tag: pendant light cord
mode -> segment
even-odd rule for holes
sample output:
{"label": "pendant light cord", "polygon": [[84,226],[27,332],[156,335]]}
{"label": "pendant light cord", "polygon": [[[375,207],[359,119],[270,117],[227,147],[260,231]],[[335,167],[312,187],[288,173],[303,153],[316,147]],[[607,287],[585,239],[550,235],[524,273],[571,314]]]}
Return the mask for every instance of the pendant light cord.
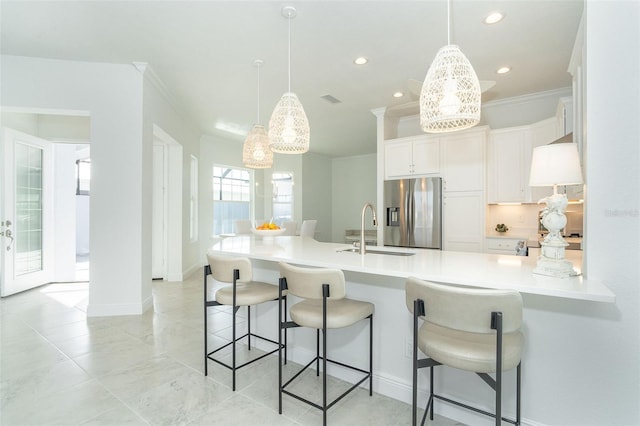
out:
{"label": "pendant light cord", "polygon": [[258,71],[258,76],[257,95],[258,93],[257,100],[257,119],[256,124],[260,124],[260,65],[256,60],[255,66],[257,67]]}
{"label": "pendant light cord", "polygon": [[288,66],[289,64],[288,71],[288,92],[291,92],[291,12],[289,12],[288,17]]}
{"label": "pendant light cord", "polygon": [[447,15],[448,19],[447,26],[448,37],[447,44],[450,45],[451,43],[450,38],[451,40],[451,32],[450,28],[451,24],[450,10],[450,6],[451,0],[448,0],[447,3]]}

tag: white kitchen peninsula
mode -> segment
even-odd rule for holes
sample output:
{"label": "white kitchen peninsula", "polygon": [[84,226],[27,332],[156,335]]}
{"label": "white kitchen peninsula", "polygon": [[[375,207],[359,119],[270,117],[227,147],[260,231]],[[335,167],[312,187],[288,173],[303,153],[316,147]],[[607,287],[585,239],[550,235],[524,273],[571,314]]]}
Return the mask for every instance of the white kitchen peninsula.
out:
{"label": "white kitchen peninsula", "polygon": [[[525,349],[523,359],[523,396],[535,385],[535,370],[548,361],[550,341],[560,344],[569,344],[562,329],[562,321],[553,318],[562,317],[562,305],[575,303],[607,306],[615,302],[615,296],[603,283],[578,277],[559,279],[531,274],[536,262],[535,256],[528,257],[418,249],[375,247],[375,250],[416,253],[410,256],[368,253],[363,256],[357,253],[339,251],[351,247],[345,244],[325,243],[299,237],[278,237],[262,239],[250,235],[223,239],[210,248],[217,254],[246,256],[252,259],[255,279],[277,284],[279,275],[278,262],[282,261],[304,266],[338,268],[344,270],[347,283],[347,294],[351,298],[369,301],[375,304],[374,327],[374,391],[409,403],[411,396],[411,352],[412,318],[406,307],[404,289],[406,277],[412,276],[448,284],[495,288],[514,288],[523,294],[525,306],[524,319]],[[351,328],[328,332],[331,358],[350,364],[365,365],[368,334],[367,322]],[[484,384],[447,368],[438,375],[438,380],[446,379],[448,393],[457,395],[477,406],[492,407],[492,398],[483,388]],[[315,333],[293,328],[289,333],[289,359],[305,364],[315,355]],[[253,310],[259,318],[257,332],[277,339],[277,304],[262,304]],[[437,412],[468,424],[486,424],[476,415],[437,403]],[[504,412],[510,415],[514,402],[511,386],[504,386]],[[347,371],[329,368],[328,373],[346,380],[354,381]],[[566,252],[577,268],[581,267],[581,251]],[[427,372],[422,372],[420,399],[425,402],[425,387],[428,382]],[[515,372],[509,371],[504,376],[505,384],[515,380]],[[529,403],[526,396],[523,401],[524,417]]]}
{"label": "white kitchen peninsula", "polygon": [[[409,256],[386,255],[372,253],[362,256],[357,253],[339,251],[351,247],[345,244],[325,243],[298,237],[277,237],[261,239],[249,236],[222,239],[210,249],[223,254],[247,256],[252,259],[274,262],[283,261],[305,266],[338,268],[346,272],[354,272],[368,274],[375,276],[401,279],[402,285],[399,289],[404,290],[404,279],[413,276],[426,280],[449,284],[491,288],[506,288],[515,289],[523,293],[611,303],[615,302],[615,295],[600,281],[585,280],[582,276],[560,279],[532,274],[536,262],[535,249],[529,257],[510,256],[434,250],[376,247],[376,250],[395,252],[408,252],[416,254]],[[579,271],[582,263],[582,251],[567,251],[566,256]]]}

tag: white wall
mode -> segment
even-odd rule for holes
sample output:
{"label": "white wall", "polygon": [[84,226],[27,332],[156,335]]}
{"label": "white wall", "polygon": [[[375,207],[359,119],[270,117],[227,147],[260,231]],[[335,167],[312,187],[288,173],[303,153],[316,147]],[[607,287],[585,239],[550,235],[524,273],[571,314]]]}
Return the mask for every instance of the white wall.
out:
{"label": "white wall", "polygon": [[[343,244],[346,229],[360,229],[361,223],[361,213],[363,205],[367,202],[371,202],[378,211],[380,206],[376,206],[376,154],[338,158],[332,160],[332,225],[333,231],[331,241]],[[368,229],[373,229],[369,211],[364,222]],[[381,217],[378,226],[385,226]]]}
{"label": "white wall", "polygon": [[585,174],[587,191],[585,203],[587,271],[589,278],[603,279],[616,295],[616,306],[580,307],[570,313],[572,321],[565,336],[572,336],[570,348],[559,360],[566,366],[562,371],[572,374],[572,387],[564,386],[556,390],[567,397],[561,413],[550,412],[558,422],[574,422],[571,415],[581,411],[580,424],[640,425],[640,265],[640,170],[640,58],[640,3],[587,1],[586,10],[586,43],[587,107],[585,144],[587,169]]}
{"label": "white wall", "polygon": [[[301,182],[303,190],[301,203],[302,213],[298,222],[300,226],[303,220],[310,219],[318,220],[315,231],[315,239],[326,242],[332,240],[332,208],[333,204],[332,197],[332,182],[335,177],[332,172],[332,160],[328,157],[324,155],[309,152],[302,155],[302,178]],[[343,181],[343,191],[348,190],[349,186],[348,181]]]}

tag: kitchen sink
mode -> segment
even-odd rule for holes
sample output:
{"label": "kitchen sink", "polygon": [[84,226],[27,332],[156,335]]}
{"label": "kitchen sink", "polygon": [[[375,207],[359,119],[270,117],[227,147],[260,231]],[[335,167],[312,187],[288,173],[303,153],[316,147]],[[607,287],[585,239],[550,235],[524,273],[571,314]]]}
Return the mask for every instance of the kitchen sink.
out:
{"label": "kitchen sink", "polygon": [[[372,249],[367,249],[365,254],[381,254],[385,255],[404,256],[410,256],[415,255],[415,253],[409,252],[404,252],[384,251]],[[337,252],[343,252],[360,253],[360,249],[358,248],[353,247],[351,248],[337,250]]]}

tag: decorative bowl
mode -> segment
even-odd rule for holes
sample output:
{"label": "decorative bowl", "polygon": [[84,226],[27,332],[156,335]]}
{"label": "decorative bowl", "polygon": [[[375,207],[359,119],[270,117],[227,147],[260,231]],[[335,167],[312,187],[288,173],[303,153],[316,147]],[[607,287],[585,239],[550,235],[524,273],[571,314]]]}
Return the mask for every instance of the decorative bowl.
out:
{"label": "decorative bowl", "polygon": [[261,236],[277,236],[283,234],[286,230],[287,229],[283,228],[272,230],[260,230],[253,228],[251,230],[253,234]]}
{"label": "decorative bowl", "polygon": [[495,228],[496,231],[502,233],[506,232],[510,229],[504,224],[497,224]]}

